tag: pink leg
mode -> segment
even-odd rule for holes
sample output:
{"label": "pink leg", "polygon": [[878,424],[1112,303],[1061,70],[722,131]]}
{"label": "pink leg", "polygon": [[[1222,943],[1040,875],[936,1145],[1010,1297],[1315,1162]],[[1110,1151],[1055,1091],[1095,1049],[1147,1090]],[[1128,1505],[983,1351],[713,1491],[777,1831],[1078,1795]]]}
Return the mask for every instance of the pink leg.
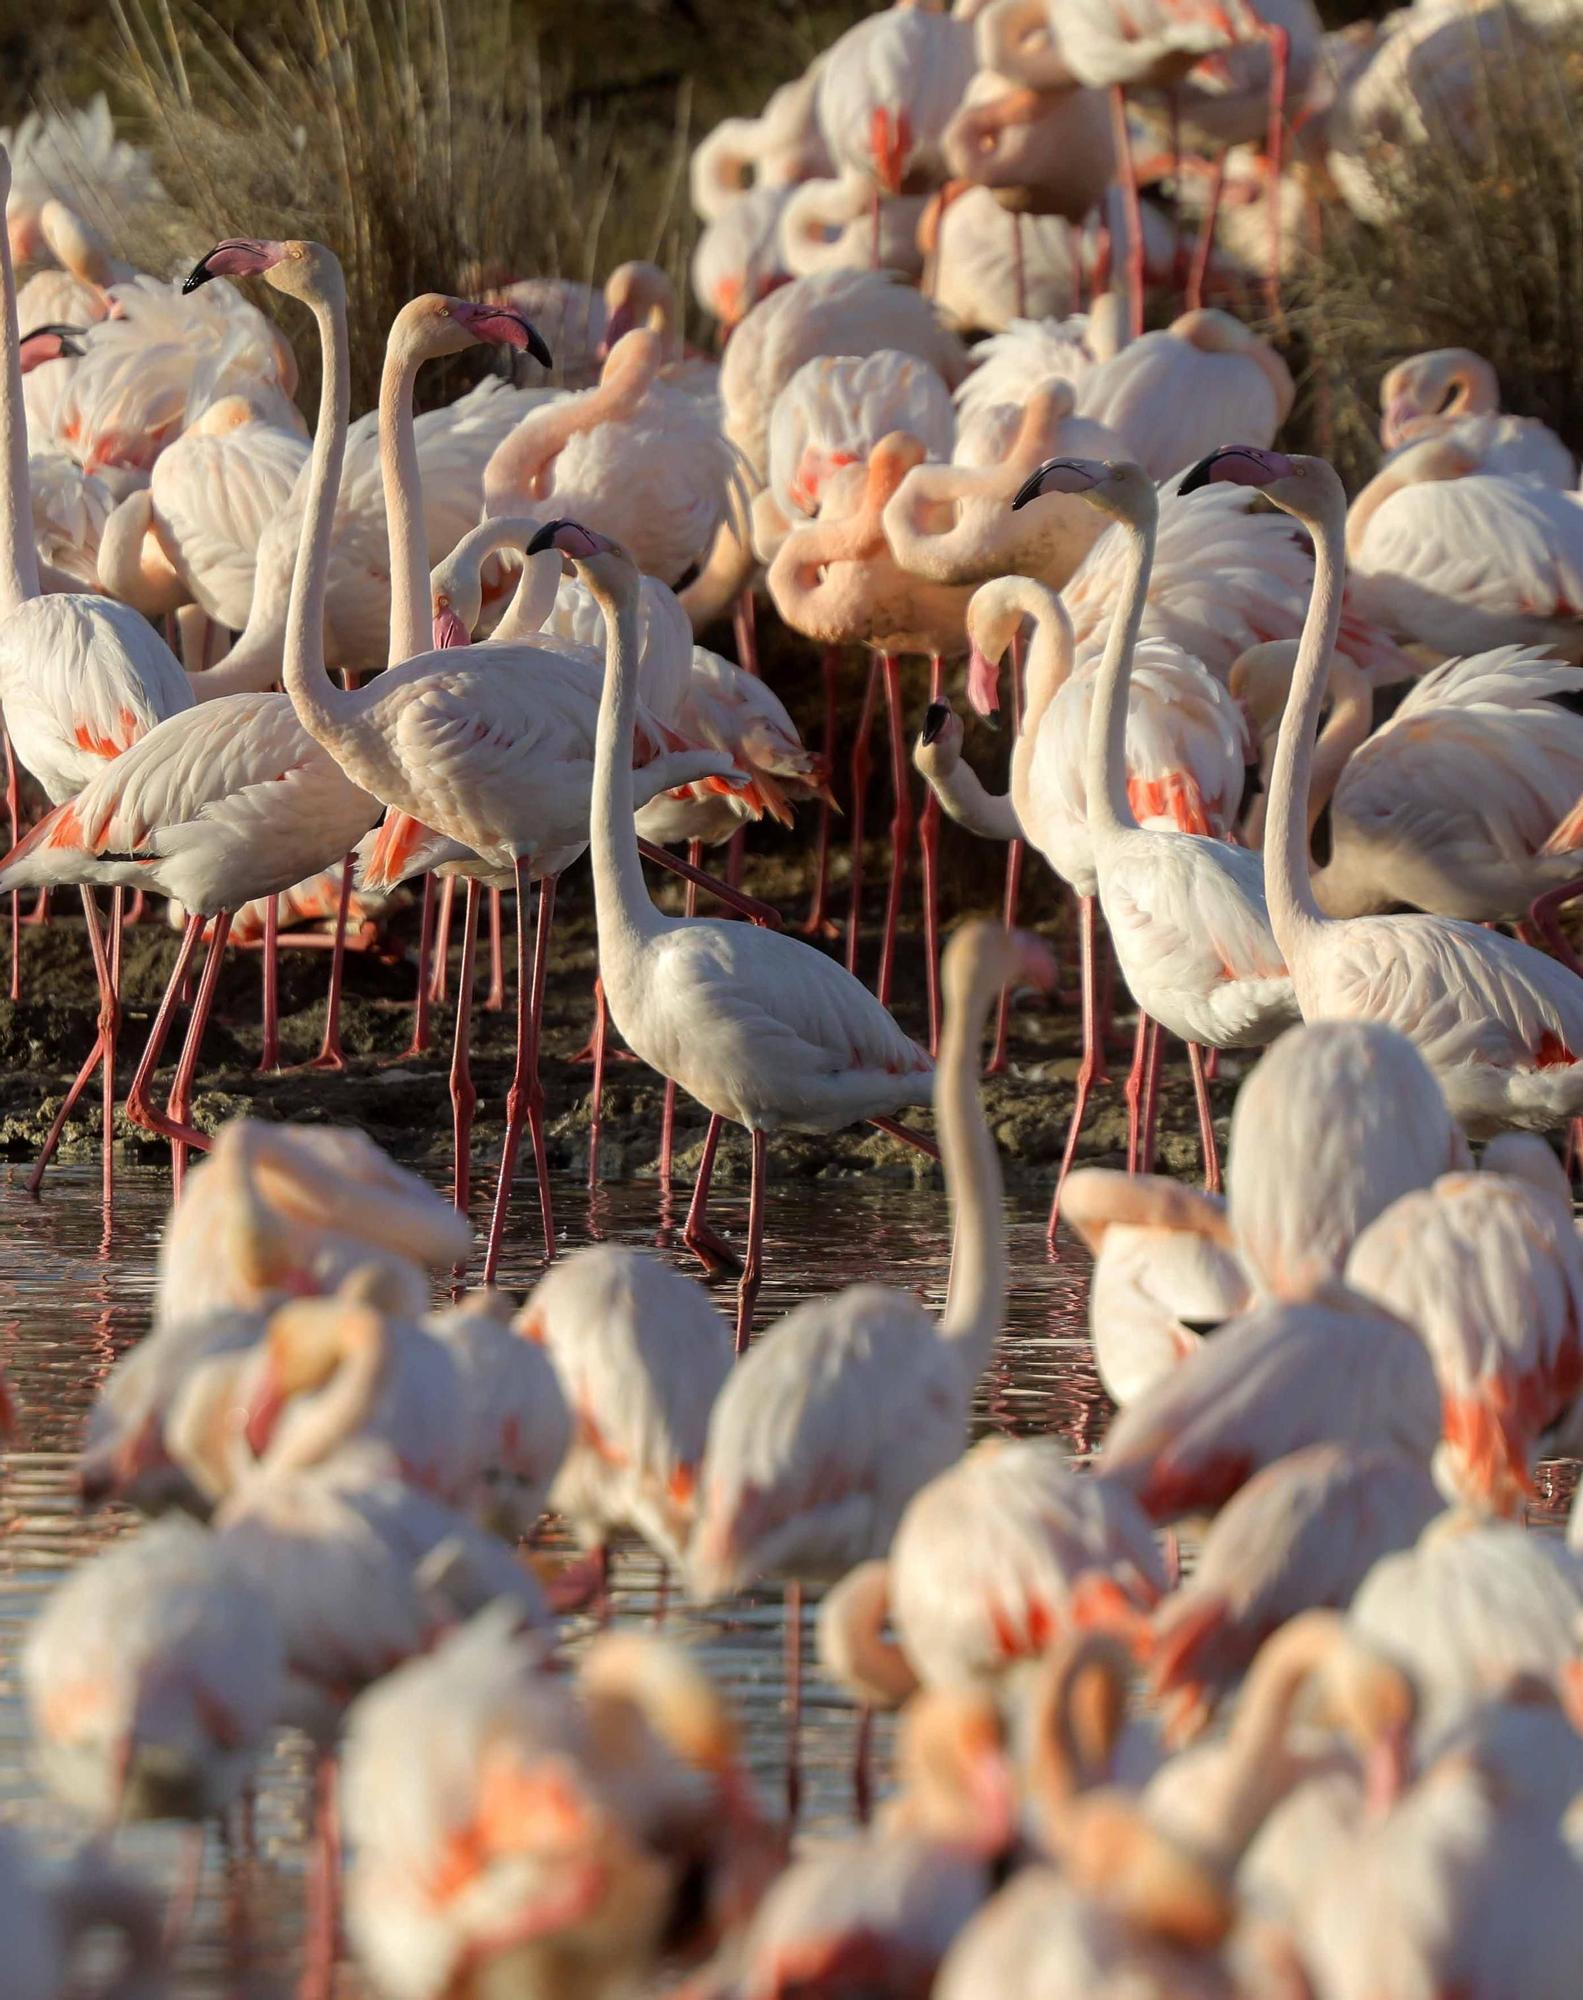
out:
{"label": "pink leg", "polygon": [[1127,121],[1125,94],[1121,86],[1111,86],[1110,97],[1113,139],[1118,174],[1124,197],[1127,229],[1126,265],[1131,338],[1141,337],[1144,320],[1144,248],[1141,205]]}
{"label": "pink leg", "polygon": [[733,629],[738,664],[744,672],[759,678],[759,666],[756,629],[756,607],[751,586],[740,592],[733,608]]}
{"label": "pink leg", "polygon": [[816,851],[814,893],[809,913],[803,927],[803,935],[829,937],[837,935],[837,927],[826,914],[826,902],[832,817],[834,809],[828,792],[836,751],[837,721],[837,680],[840,662],[839,648],[826,647],[822,656],[824,711],[821,755],[825,771],[826,795],[820,799]]}
{"label": "pink leg", "polygon": [[1151,1022],[1150,1026],[1143,1106],[1140,1171],[1145,1174],[1152,1173],[1155,1165],[1159,1090],[1164,1051],[1164,1032],[1157,1022]]}
{"label": "pink leg", "polygon": [[1271,53],[1271,79],[1267,149],[1270,272],[1268,282],[1269,317],[1278,321],[1281,314],[1280,290],[1283,262],[1283,242],[1280,183],[1284,157],[1286,100],[1289,64],[1289,33],[1283,27],[1268,25],[1265,30]]}
{"label": "pink leg", "polygon": [[882,1115],[870,1117],[866,1122],[900,1142],[938,1162],[941,1157],[938,1143],[893,1117]]}
{"label": "pink leg", "polygon": [[1022,217],[1019,212],[1011,211],[1009,218],[1011,226],[1014,285],[1015,314],[1018,319],[1027,317],[1026,290],[1026,280]]}
{"label": "pink leg", "polygon": [[344,1071],[346,1064],[340,1036],[340,1008],[344,973],[346,929],[355,859],[350,853],[343,862],[328,992],[325,1030],[319,1053],[307,1067],[314,1069]]}
{"label": "pink leg", "polygon": [[107,964],[98,949],[94,951],[96,975],[100,975],[101,1005],[98,1026],[99,1040],[103,1053],[102,1124],[102,1197],[107,1220],[113,1210],[113,1154],[115,1131],[116,1056],[120,1022],[119,990],[121,970],[124,911],[124,890],[119,886],[112,889],[109,951]]}
{"label": "pink leg", "polygon": [[[91,889],[85,886],[81,889],[87,932],[100,994],[100,1007],[95,1042],[59,1108],[26,1183],[28,1193],[38,1196],[45,1172],[60,1143],[63,1130],[88,1083],[105,1061],[108,1028],[111,1047],[119,1021],[115,962],[107,960]],[[104,1200],[110,1202],[111,1150],[113,1143],[113,1065],[105,1114],[104,1165]],[[119,933],[115,934],[114,949],[118,957]]]}
{"label": "pink leg", "polygon": [[786,1705],[787,1725],[786,1800],[788,1827],[795,1827],[800,1814],[801,1793],[800,1749],[803,1591],[800,1582],[787,1583],[784,1600]]}
{"label": "pink leg", "polygon": [[530,878],[528,861],[519,857],[515,866],[517,906],[517,1056],[507,1100],[507,1125],[483,1275],[484,1285],[492,1285],[498,1265],[513,1178],[524,1125],[529,1131],[535,1161],[546,1262],[555,1258],[555,1232],[543,1124],[543,1095],[538,1066],[543,994],[556,880],[550,875],[540,883],[537,934],[530,968],[527,935]]}
{"label": "pink leg", "polygon": [[771,904],[747,895],[715,875],[679,858],[668,850],[640,838],[637,846],[642,857],[706,891],[733,910],[762,926],[777,930],[783,928],[780,913]]}
{"label": "pink leg", "polygon": [[427,1052],[431,1045],[429,980],[434,938],[436,896],[434,874],[426,873],[423,881],[418,958],[418,967],[413,1036],[404,1057],[416,1057]]}
{"label": "pink leg", "polygon": [[449,950],[455,899],[457,878],[453,876],[446,876],[440,895],[436,945],[433,958],[430,997],[433,1004],[442,1005],[446,1002],[449,962]]}
{"label": "pink leg", "polygon": [[602,1101],[606,1065],[609,1057],[608,1042],[609,1016],[603,981],[596,976],[594,985],[595,1019],[591,1055],[592,1063],[589,1153],[587,1185],[591,1189],[598,1185],[598,1166],[602,1121]]}
{"label": "pink leg", "polygon": [[683,1230],[683,1242],[711,1275],[741,1268],[741,1259],[707,1222],[707,1211],[718,1148],[723,1128],[723,1119],[713,1113],[706,1134],[697,1177]]}
{"label": "pink leg", "polygon": [[1199,1122],[1205,1191],[1212,1194],[1220,1193],[1221,1177],[1202,1047],[1194,1041],[1187,1045]]}
{"label": "pink leg", "polygon": [[897,934],[913,818],[909,781],[909,767],[899,663],[893,655],[881,655],[891,752],[893,811],[890,827],[892,862],[876,995],[883,1005],[889,1005],[893,979]]}
{"label": "pink leg", "polygon": [[21,922],[30,927],[44,927],[49,924],[51,911],[51,891],[48,887],[38,890],[32,910]]}
{"label": "pink leg", "polygon": [[262,996],[262,1042],[260,1059],[257,1068],[259,1073],[271,1072],[279,1067],[278,930],[278,898],[271,896],[266,903],[263,942]]}
{"label": "pink leg", "polygon": [[762,1277],[765,1187],[767,1156],[767,1134],[756,1129],[751,1134],[750,1202],[747,1251],[739,1281],[736,1314],[735,1351],[738,1357],[746,1351],[750,1341],[754,1309]]}
{"label": "pink leg", "polygon": [[[659,1164],[659,1174],[662,1190],[668,1195],[671,1186],[677,1085],[674,1078],[666,1078],[663,1098]],[[692,917],[697,912],[698,882],[689,880],[686,889],[685,914]],[[689,846],[689,865],[696,870],[701,868],[702,842],[694,840]]]}
{"label": "pink leg", "polygon": [[202,935],[204,920],[201,915],[189,915],[176,961],[128,1094],[126,1110],[130,1122],[145,1130],[158,1133],[162,1130],[159,1113],[152,1104],[150,1087],[161,1057],[180,998]]}
{"label": "pink leg", "polygon": [[470,1039],[481,883],[469,878],[467,884],[461,959],[456,1004],[456,1022],[449,1090],[453,1107],[454,1176],[453,1183],[455,1207],[466,1216],[470,1198],[470,1147],[473,1118],[477,1099],[470,1068]]}
{"label": "pink leg", "polygon": [[164,1128],[172,1143],[173,1194],[179,1196],[184,1181],[189,1147],[206,1152],[211,1143],[207,1136],[193,1128],[190,1121],[191,1098],[201,1047],[214,1000],[231,923],[230,912],[221,912],[213,919],[209,947],[166,1108]]}
{"label": "pink leg", "polygon": [[1185,295],[1186,310],[1197,310],[1202,306],[1214,242],[1225,177],[1225,157],[1222,153],[1216,157],[1213,168],[1208,199],[1192,260]]}
{"label": "pink leg", "polygon": [[1144,1139],[1145,1103],[1153,1024],[1140,1008],[1135,1035],[1133,1058],[1124,1090],[1124,1097],[1128,1110],[1127,1173],[1132,1174],[1140,1173]]}
{"label": "pink leg", "polygon": [[[1020,837],[1008,845],[1003,902],[1003,920],[1008,927],[1015,927],[1020,897],[1020,885],[1025,862],[1026,844]],[[1006,1071],[1011,995],[1008,987],[1002,991],[997,1006],[995,1039],[985,1075],[999,1075]],[[1011,650],[1011,724],[1014,737],[1021,729],[1023,701],[1023,646],[1020,629],[1013,639]]]}
{"label": "pink leg", "polygon": [[315,1853],[310,1879],[310,1906],[303,1975],[299,1987],[299,2000],[331,2000],[335,1982],[335,1968],[339,1950],[339,1922],[341,1861],[336,1762],[332,1753],[320,1756],[315,1774]]}
{"label": "pink leg", "polygon": [[[8,818],[10,848],[17,846],[20,832],[20,785],[18,769],[8,732],[0,720],[0,742],[3,742],[6,778],[6,806]],[[13,1002],[20,999],[20,892],[12,891],[9,898],[10,908],[11,963],[9,996]]]}
{"label": "pink leg", "polygon": [[1583,894],[1583,878],[1559,886],[1536,898],[1530,907],[1528,921],[1548,949],[1575,973],[1583,977],[1583,964],[1569,942],[1560,924],[1560,913],[1565,906]]}
{"label": "pink leg", "polygon": [[871,662],[851,760],[851,886],[846,955],[846,968],[855,974],[859,950],[863,869],[863,840],[866,794],[871,768],[870,743],[880,671],[879,659],[876,655]]}
{"label": "pink leg", "polygon": [[[929,1047],[931,1055],[937,1055],[941,1020],[939,961],[938,857],[942,814],[939,802],[932,788],[926,788],[926,797],[919,821],[919,839],[924,911],[924,938],[926,965],[926,993],[929,1023]],[[943,665],[939,654],[931,657],[930,704],[940,699],[943,681]]]}
{"label": "pink leg", "polygon": [[483,1003],[485,1012],[499,1012],[505,1009],[505,982],[503,940],[503,898],[501,889],[490,887],[489,892],[489,920],[490,981]]}
{"label": "pink leg", "polygon": [[[1047,1226],[1047,1241],[1056,1243],[1063,1186],[1072,1166],[1091,1091],[1096,1085],[1108,1082],[1098,1018],[1095,966],[1096,898],[1083,896],[1079,900],[1083,1041],[1083,1053],[1076,1084],[1074,1104]],[[1134,1148],[1135,1100],[1129,1095],[1129,1171]]]}

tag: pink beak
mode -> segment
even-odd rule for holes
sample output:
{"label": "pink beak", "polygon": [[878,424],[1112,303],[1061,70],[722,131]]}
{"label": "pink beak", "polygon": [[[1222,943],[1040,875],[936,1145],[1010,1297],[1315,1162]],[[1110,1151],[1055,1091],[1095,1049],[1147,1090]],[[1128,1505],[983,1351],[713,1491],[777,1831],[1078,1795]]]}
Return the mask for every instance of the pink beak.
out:
{"label": "pink beak", "polygon": [[443,649],[469,646],[472,642],[472,633],[452,606],[437,610],[433,613],[432,629],[434,649]]}
{"label": "pink beak", "polygon": [[991,661],[974,642],[970,651],[967,685],[968,700],[975,712],[984,718],[999,710],[998,678],[999,674],[999,662]]}

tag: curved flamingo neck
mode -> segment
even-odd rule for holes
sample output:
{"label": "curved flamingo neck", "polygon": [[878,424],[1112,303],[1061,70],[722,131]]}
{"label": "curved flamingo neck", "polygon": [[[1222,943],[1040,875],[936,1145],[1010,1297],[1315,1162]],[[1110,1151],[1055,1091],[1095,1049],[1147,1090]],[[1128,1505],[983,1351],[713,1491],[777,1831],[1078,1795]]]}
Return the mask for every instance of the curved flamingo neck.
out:
{"label": "curved flamingo neck", "polygon": [[1331,473],[1319,506],[1298,516],[1311,531],[1315,550],[1314,580],[1271,773],[1264,859],[1266,900],[1273,935],[1287,961],[1305,934],[1326,920],[1314,893],[1310,873],[1307,806],[1319,712],[1323,704],[1341,618],[1344,575],[1345,498],[1339,480]]}
{"label": "curved flamingo neck", "polygon": [[1054,696],[1070,676],[1073,663],[1073,637],[1070,621],[1057,591],[1033,578],[1014,578],[1014,601],[1034,625],[1025,660],[1023,707],[1018,733],[1011,755],[1011,794],[1020,819],[1027,823],[1026,808],[1039,729]]}
{"label": "curved flamingo neck", "polygon": [[3,333],[5,382],[0,404],[0,616],[7,616],[40,594],[40,575],[32,528],[27,432],[23,395],[15,276],[8,235],[0,228],[0,278],[5,318]]}
{"label": "curved flamingo neck", "polygon": [[589,568],[584,575],[604,616],[606,636],[605,672],[598,715],[591,794],[590,839],[600,966],[608,982],[615,965],[666,928],[668,921],[654,905],[644,881],[637,842],[632,761],[640,660],[637,573],[628,569],[611,587],[600,571]]}
{"label": "curved flamingo neck", "polygon": [[381,377],[378,406],[379,451],[388,540],[391,592],[388,661],[392,666],[428,649],[431,637],[427,598],[428,569],[419,459],[413,414],[414,387],[425,354],[409,335],[399,314],[389,336]]}
{"label": "curved flamingo neck", "polygon": [[1129,544],[1120,599],[1114,612],[1103,658],[1098,668],[1090,717],[1085,769],[1086,811],[1090,833],[1114,834],[1138,828],[1129,800],[1126,783],[1125,741],[1132,660],[1146,602],[1147,582],[1153,558],[1156,524],[1152,516],[1144,521],[1119,516],[1117,523]]}
{"label": "curved flamingo neck", "polygon": [[283,1426],[258,1463],[260,1471],[272,1477],[304,1470],[318,1464],[355,1437],[372,1415],[385,1380],[389,1357],[389,1339],[385,1320],[376,1312],[361,1309],[349,1317],[338,1363],[327,1385],[302,1404],[293,1421]]}
{"label": "curved flamingo neck", "polygon": [[953,1221],[952,1261],[940,1334],[962,1354],[964,1382],[969,1389],[989,1363],[1002,1318],[1008,1277],[1002,1180],[998,1154],[983,1111],[978,1082],[982,1036],[1000,985],[991,967],[979,964],[961,988],[948,994],[933,1096],[944,1178]]}
{"label": "curved flamingo neck", "polygon": [[621,421],[631,414],[653,383],[663,359],[660,337],[644,327],[623,335],[610,351],[597,386],[531,411],[495,451],[486,466],[484,480],[484,513],[491,514],[514,511],[522,502],[546,497],[547,481],[555,461],[574,437],[607,421]]}
{"label": "curved flamingo neck", "polygon": [[1368,679],[1342,654],[1332,661],[1328,684],[1331,695],[1331,713],[1317,737],[1308,800],[1307,825],[1310,836],[1324,808],[1329,803],[1349,761],[1371,732],[1373,712],[1372,693]]}
{"label": "curved flamingo neck", "polygon": [[283,668],[283,684],[305,729],[332,751],[355,699],[332,683],[324,659],[324,617],[336,502],[343,467],[350,395],[344,286],[337,275],[311,303],[320,331],[323,375],[317,425],[310,460],[308,490],[287,610]]}

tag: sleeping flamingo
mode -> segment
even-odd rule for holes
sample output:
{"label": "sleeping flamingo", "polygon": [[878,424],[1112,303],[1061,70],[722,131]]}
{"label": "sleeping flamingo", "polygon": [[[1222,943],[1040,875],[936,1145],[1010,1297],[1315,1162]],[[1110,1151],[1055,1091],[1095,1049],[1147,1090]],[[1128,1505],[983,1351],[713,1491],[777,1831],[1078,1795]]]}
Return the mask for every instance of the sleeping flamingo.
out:
{"label": "sleeping flamingo", "polygon": [[1302,1015],[1385,1022],[1408,1035],[1437,1075],[1452,1111],[1476,1137],[1508,1125],[1544,1130],[1583,1112],[1583,1075],[1574,1052],[1583,1051],[1583,979],[1540,952],[1477,926],[1431,916],[1325,917],[1312,893],[1305,809],[1317,722],[1341,615],[1345,500],[1340,481],[1325,461],[1232,446],[1200,462],[1181,483],[1188,494],[1221,480],[1256,488],[1310,529],[1316,548],[1315,583],[1273,768],[1264,863],[1271,927],[1291,973]]}
{"label": "sleeping flamingo", "polygon": [[1499,381],[1490,362],[1469,349],[1451,348],[1423,352],[1393,366],[1380,384],[1380,443],[1389,452],[1426,437],[1448,434],[1476,450],[1482,470],[1531,477],[1564,490],[1575,485],[1574,456],[1550,428],[1534,419],[1502,414]]}

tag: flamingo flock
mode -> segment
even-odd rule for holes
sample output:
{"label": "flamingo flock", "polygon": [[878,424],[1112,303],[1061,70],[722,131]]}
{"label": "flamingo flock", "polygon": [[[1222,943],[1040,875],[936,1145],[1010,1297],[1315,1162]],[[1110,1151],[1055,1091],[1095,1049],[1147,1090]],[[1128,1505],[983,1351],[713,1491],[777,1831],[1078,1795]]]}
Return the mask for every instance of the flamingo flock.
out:
{"label": "flamingo flock", "polygon": [[[1429,0],[1338,38],[1304,1],[896,1],[695,149],[693,301],[721,335],[709,354],[668,270],[627,261],[597,289],[533,272],[477,298],[425,290],[390,325],[377,409],[354,416],[345,247],[262,232],[198,245],[170,283],[121,259],[92,217],[162,204],[155,166],[95,108],[32,118],[0,144],[0,694],[8,777],[11,998],[26,997],[21,896],[81,946],[93,1038],[26,1184],[32,1195],[95,1081],[107,1246],[123,1120],[170,1148],[171,1193],[143,1335],[100,1374],[76,1455],[75,1501],[118,1531],[38,1595],[15,1659],[30,1779],[81,1838],[47,1858],[22,1827],[0,1843],[10,1994],[156,1997],[184,1980],[212,1833],[227,1844],[229,1949],[241,1975],[261,1868],[253,1810],[288,1733],[306,1780],[299,1989],[409,2000],[1017,2000],[1116,1992],[1254,2000],[1575,2000],[1583,1937],[1583,1497],[1560,1536],[1530,1522],[1583,1442],[1583,1254],[1571,1173],[1583,1119],[1583,961],[1567,909],[1583,892],[1583,519],[1571,444],[1503,400],[1496,370],[1461,347],[1403,357],[1380,384],[1380,468],[1354,492],[1307,441],[1279,288],[1321,198],[1388,227],[1390,159],[1453,118],[1464,51]],[[433,1010],[453,996],[446,1188],[345,1122],[293,1122],[281,1065],[279,949],[300,924],[327,947],[320,1071],[359,1071],[340,1020],[362,944],[412,966],[410,1067],[439,1077]],[[791,1310],[764,1286],[786,1148],[864,1125],[940,1166],[939,1286],[873,1252],[844,1289],[807,1253]],[[1066,1120],[1038,1260],[1075,1258],[1104,1414],[1076,1442],[1002,1414],[1028,1269],[1004,1187],[1021,1110]],[[553,1171],[570,1154],[596,1181],[607,1064],[620,1053],[663,1085],[656,1244],[576,1242]],[[199,1094],[228,964],[256,946],[263,1042],[252,1115],[213,1120]],[[594,942],[590,1088],[554,1117],[545,1010],[569,968],[556,910],[580,896]],[[812,1678],[851,1719],[850,1822],[807,1837],[803,1713]],[[514,1036],[492,1194],[475,1204],[479,955]],[[781,1726],[764,1742],[719,1666],[771,1592],[785,1633]],[[163,900],[180,934],[123,1098],[128,939]],[[973,915],[941,842],[943,819],[1006,852],[995,917]],[[1166,1041],[1186,1044],[1201,1173],[1164,1133]],[[712,1219],[717,1162],[731,1128],[747,1135],[747,1225],[736,1241]],[[1010,1010],[1020,994],[1071,1017],[1070,1061],[1029,1061]],[[500,354],[508,371],[421,412],[425,363]],[[675,1240],[668,1206],[681,1098],[709,1120]],[[182,1829],[175,1888],[130,1863],[125,1827]],[[663,1579],[648,1622],[611,1588],[635,1541]],[[1127,1043],[1125,1157],[1090,1121]],[[800,821],[810,907],[792,919],[781,868]],[[1501,7],[1536,58],[1558,31],[1541,8]],[[35,1410],[0,1381],[0,1434],[27,1445]],[[295,400],[304,341],[319,370],[311,430]]]}

